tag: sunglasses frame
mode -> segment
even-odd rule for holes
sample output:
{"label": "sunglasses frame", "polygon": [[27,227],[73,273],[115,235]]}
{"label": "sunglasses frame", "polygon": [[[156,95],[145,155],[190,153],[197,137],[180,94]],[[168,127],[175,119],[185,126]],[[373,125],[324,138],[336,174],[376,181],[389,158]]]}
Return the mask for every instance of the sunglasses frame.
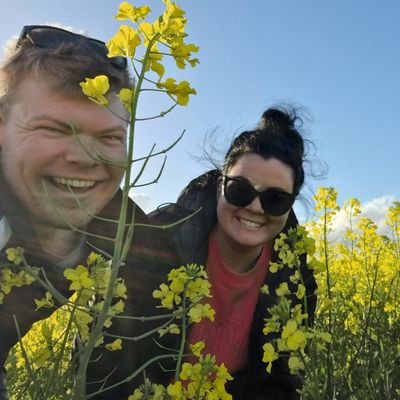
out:
{"label": "sunglasses frame", "polygon": [[[265,213],[272,216],[281,216],[290,210],[294,202],[296,197],[294,193],[289,193],[281,189],[277,188],[269,188],[263,191],[259,191],[245,178],[238,176],[234,176],[222,175],[223,181],[223,189],[225,198],[228,203],[237,207],[245,207],[252,203],[256,197],[259,197],[262,207]],[[241,202],[234,201],[229,193],[229,187],[228,182],[239,182],[249,188],[252,197],[246,205]],[[273,205],[271,209],[271,204],[268,198],[271,194],[276,194],[283,195],[288,198],[287,209],[286,207],[277,211]]]}
{"label": "sunglasses frame", "polygon": [[[83,35],[54,26],[42,25],[25,25],[22,29],[16,45],[16,51],[22,46],[24,40],[28,39],[35,47],[42,48],[55,48],[63,42],[76,42],[82,40],[97,46],[90,46],[94,49],[97,49],[99,54],[102,54],[116,69],[125,70],[128,64],[126,57],[122,56],[108,57],[108,49],[105,42],[100,40]],[[54,42],[54,46],[49,46],[50,40],[46,40],[47,46],[38,40],[32,37],[35,30],[47,31],[51,36],[51,33],[56,33],[64,35],[63,39],[58,35],[59,40]],[[45,32],[41,32],[43,35]]]}

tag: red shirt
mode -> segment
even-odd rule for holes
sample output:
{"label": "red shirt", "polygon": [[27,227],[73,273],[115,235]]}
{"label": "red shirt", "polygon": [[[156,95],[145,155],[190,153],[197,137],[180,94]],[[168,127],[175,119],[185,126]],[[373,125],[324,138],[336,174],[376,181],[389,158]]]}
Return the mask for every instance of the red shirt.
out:
{"label": "red shirt", "polygon": [[203,354],[211,354],[215,355],[218,363],[224,363],[228,371],[232,373],[246,367],[248,360],[248,345],[253,316],[260,293],[260,289],[265,280],[271,253],[271,248],[269,244],[264,247],[256,264],[248,273],[236,273],[226,266],[220,254],[214,233],[209,239],[209,251],[206,269],[211,283],[211,290],[212,298],[208,300],[216,312],[214,323],[206,319],[192,326],[188,342],[192,344],[198,341],[205,341],[205,347]]}

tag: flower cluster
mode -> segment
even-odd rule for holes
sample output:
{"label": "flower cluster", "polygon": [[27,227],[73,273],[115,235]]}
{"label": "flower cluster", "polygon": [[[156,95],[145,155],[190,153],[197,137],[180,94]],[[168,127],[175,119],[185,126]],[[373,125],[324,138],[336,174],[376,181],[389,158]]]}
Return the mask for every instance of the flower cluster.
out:
{"label": "flower cluster", "polygon": [[226,392],[225,386],[226,382],[233,379],[223,364],[218,365],[214,356],[209,354],[200,356],[197,363],[191,363],[187,362],[183,363],[179,378],[181,378],[175,382],[171,384],[167,387],[167,399],[176,400],[193,399],[200,400],[212,399],[219,400],[229,400],[233,397]]}
{"label": "flower cluster", "polygon": [[[318,359],[309,375],[305,391],[306,396],[320,392],[323,398],[330,398],[334,393],[342,398],[396,398],[396,390],[400,390],[400,375],[396,366],[400,361],[400,352],[398,346],[400,334],[399,312],[400,307],[400,202],[395,201],[387,212],[385,234],[379,233],[377,223],[363,215],[363,207],[359,200],[353,198],[347,201],[340,208],[337,202],[337,191],[332,188],[320,188],[315,196],[316,204],[315,209],[320,213],[318,218],[309,223],[307,227],[316,244],[315,256],[324,267],[317,276],[319,302],[314,327],[317,332],[327,331],[330,335],[331,341],[326,349],[322,349],[318,346],[311,346],[310,358]],[[337,230],[338,220],[343,228],[343,234]]]}
{"label": "flower cluster", "polygon": [[232,396],[226,392],[225,385],[228,381],[233,379],[223,364],[218,365],[214,356],[210,355],[201,355],[200,353],[205,344],[201,342],[197,342],[192,348],[193,355],[198,358],[197,362],[191,363],[187,362],[183,363],[179,376],[179,379],[165,387],[161,385],[157,385],[147,381],[137,389],[133,393],[127,400],[142,400],[146,399],[159,400],[188,400],[186,399],[201,400],[211,399],[218,400],[231,400]]}
{"label": "flower cluster", "polygon": [[[115,18],[122,21],[129,21],[133,26],[124,24],[119,27],[118,31],[106,44],[109,51],[108,57],[124,56],[130,59],[138,79],[138,83],[135,88],[123,88],[118,95],[124,106],[131,112],[135,99],[142,90],[158,90],[167,93],[177,105],[185,106],[188,104],[190,95],[196,94],[196,90],[191,87],[188,81],[176,82],[175,78],[169,77],[163,81],[165,68],[162,62],[164,56],[169,56],[173,58],[178,68],[185,69],[187,65],[195,67],[200,61],[192,55],[200,50],[195,44],[185,42],[186,35],[185,30],[187,22],[184,10],[178,5],[170,0],[163,0],[165,7],[164,13],[152,23],[144,20],[151,11],[147,5],[136,7],[126,1],[121,3]],[[87,78],[81,85],[84,94],[97,103],[103,105],[108,105],[107,93],[110,87],[107,76],[101,75],[93,78]],[[155,84],[155,88],[149,89],[142,87],[144,76],[148,71],[152,71],[157,77],[156,82],[146,78],[146,82]],[[138,47],[143,45],[144,56],[137,59]]]}
{"label": "flower cluster", "polygon": [[[23,263],[24,257],[23,255],[24,251],[20,246],[16,248],[8,248],[6,251],[8,261],[10,261],[11,265],[2,265],[0,269],[0,303],[1,305],[6,295],[8,295],[14,287],[20,287],[32,284],[36,279],[34,274],[30,273],[23,269]],[[33,268],[33,273],[38,272],[38,268]]]}
{"label": "flower cluster", "polygon": [[[291,373],[296,374],[305,368],[304,362],[308,359],[306,348],[308,341],[312,340],[324,343],[330,341],[330,334],[319,334],[312,329],[308,322],[306,286],[302,274],[302,268],[313,268],[312,264],[308,266],[303,265],[302,256],[308,255],[311,260],[315,250],[315,242],[309,235],[304,227],[300,226],[288,230],[287,234],[283,233],[275,240],[274,249],[278,254],[279,262],[270,262],[269,272],[276,273],[284,268],[290,270],[289,282],[281,282],[275,290],[277,301],[275,305],[269,309],[270,317],[265,320],[263,333],[271,338],[263,346],[264,353],[263,360],[267,365],[266,370],[271,373],[273,362],[281,356],[288,358],[288,365]],[[270,288],[264,285],[261,292],[270,296]]]}
{"label": "flower cluster", "polygon": [[[203,318],[207,318],[213,321],[215,312],[208,303],[202,303],[202,300],[210,296],[210,283],[203,267],[195,264],[189,264],[176,269],[172,269],[168,275],[168,284],[162,283],[157,290],[153,290],[153,297],[160,300],[161,304],[160,306],[169,310],[174,310],[175,316],[179,318],[188,318],[190,323],[195,323],[200,322]],[[167,328],[163,328],[159,333],[164,335],[167,331],[170,333],[180,333],[179,327],[175,324],[170,324]]]}
{"label": "flower cluster", "polygon": [[[70,300],[71,315],[80,335],[80,339],[84,342],[88,339],[91,325],[104,305],[104,299],[107,292],[111,274],[111,261],[98,254],[92,252],[88,257],[87,262],[87,266],[79,265],[75,268],[67,268],[64,272],[64,276],[70,283],[69,289],[74,293]],[[106,320],[103,327],[108,328],[112,323],[112,317],[123,312],[124,308],[124,303],[123,299],[127,299],[126,287],[122,278],[117,278],[113,290],[113,297],[116,301],[111,306]],[[47,292],[44,298],[35,300],[37,308],[44,307],[54,307],[54,301],[51,292]],[[121,341],[117,340],[105,346],[110,350],[116,350],[121,348]],[[103,343],[103,337],[100,337],[95,345],[99,345]]]}

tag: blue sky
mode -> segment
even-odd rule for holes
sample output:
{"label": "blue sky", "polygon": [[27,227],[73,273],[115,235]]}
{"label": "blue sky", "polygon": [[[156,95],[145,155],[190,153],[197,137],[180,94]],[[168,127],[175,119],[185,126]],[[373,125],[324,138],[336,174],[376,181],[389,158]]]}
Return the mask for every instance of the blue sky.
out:
{"label": "blue sky", "polygon": [[[142,123],[138,132],[137,156],[143,155],[154,142],[159,149],[169,144],[185,128],[186,133],[183,139],[170,153],[164,173],[158,185],[137,189],[137,198],[147,210],[163,202],[173,201],[186,183],[207,168],[207,164],[198,160],[206,133],[214,132],[214,139],[224,152],[233,135],[244,129],[253,127],[264,109],[273,104],[287,102],[303,106],[313,118],[304,125],[307,135],[316,145],[318,157],[328,165],[328,170],[323,180],[310,180],[311,187],[334,186],[339,192],[341,201],[355,196],[369,206],[375,205],[375,212],[381,212],[390,201],[399,199],[400,135],[397,118],[400,114],[400,51],[398,39],[400,35],[400,2],[396,0],[373,1],[369,0],[337,0],[330,2],[315,0],[179,0],[178,3],[187,11],[189,40],[200,46],[199,56],[201,63],[197,68],[179,72],[170,67],[166,75],[189,80],[198,93],[187,107],[180,108],[162,120]],[[109,39],[118,28],[118,22],[113,19],[120,1],[112,0],[36,0],[14,0],[2,6],[2,27],[0,33],[0,42],[4,43],[10,36],[18,34],[23,25],[57,22],[87,31],[90,35],[103,40]],[[147,116],[160,111],[158,99],[154,98],[143,98],[141,111]],[[146,176],[150,179],[160,165],[160,160],[154,160]],[[161,0],[150,0],[146,3],[154,10],[160,9]]]}

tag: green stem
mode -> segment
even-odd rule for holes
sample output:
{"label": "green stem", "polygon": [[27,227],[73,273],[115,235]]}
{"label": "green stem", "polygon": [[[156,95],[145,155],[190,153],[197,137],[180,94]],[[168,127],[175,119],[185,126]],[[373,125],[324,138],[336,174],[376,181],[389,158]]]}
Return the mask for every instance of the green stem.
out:
{"label": "green stem", "polygon": [[[85,347],[81,355],[76,378],[76,390],[74,396],[74,400],[81,400],[85,398],[86,388],[86,373],[89,362],[96,343],[102,333],[107,316],[108,316],[112,301],[115,283],[118,277],[119,269],[123,262],[122,254],[127,246],[124,242],[125,228],[128,211],[129,194],[132,171],[131,163],[126,170],[123,188],[123,193],[118,226],[115,242],[110,279],[108,284],[103,307],[92,329]],[[157,42],[159,35],[155,35],[150,42],[146,51],[137,84],[133,93],[131,109],[130,130],[127,155],[127,160],[133,160],[135,137],[135,127],[137,107],[141,88],[145,74],[145,68],[149,57],[149,53],[153,45]],[[133,228],[130,232],[130,240],[133,236]]]}

